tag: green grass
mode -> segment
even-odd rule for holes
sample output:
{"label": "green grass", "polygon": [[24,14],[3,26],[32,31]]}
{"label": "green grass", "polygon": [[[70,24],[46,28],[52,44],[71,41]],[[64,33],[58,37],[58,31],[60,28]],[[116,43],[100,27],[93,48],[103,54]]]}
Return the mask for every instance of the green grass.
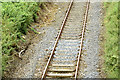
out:
{"label": "green grass", "polygon": [[19,42],[21,40],[23,40],[24,41],[21,36],[24,35],[26,35],[28,26],[33,22],[35,22],[38,17],[37,18],[37,13],[41,11],[39,11],[40,9],[40,7],[39,6],[43,3],[31,2],[15,2],[17,3],[13,2],[5,2],[3,3],[2,4],[2,26],[0,26],[2,29],[2,41],[1,46],[2,44],[2,69],[3,71],[6,70],[6,66],[8,65],[7,61],[12,57],[13,54],[14,56],[14,50],[19,49],[18,41]]}
{"label": "green grass", "polygon": [[[118,65],[118,20],[120,17],[120,15],[118,13],[118,3],[116,2],[110,2],[108,3],[104,3],[105,10],[105,14],[104,23],[106,28],[105,39],[106,37],[105,48],[105,63],[106,67],[105,71],[107,72],[107,77],[110,78],[118,78],[119,73],[120,65]],[[120,14],[120,11],[119,12]]]}

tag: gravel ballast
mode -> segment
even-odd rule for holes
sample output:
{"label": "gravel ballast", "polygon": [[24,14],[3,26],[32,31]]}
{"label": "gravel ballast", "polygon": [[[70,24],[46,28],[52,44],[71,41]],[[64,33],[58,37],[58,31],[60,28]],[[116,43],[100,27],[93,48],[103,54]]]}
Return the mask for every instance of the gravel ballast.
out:
{"label": "gravel ballast", "polygon": [[[41,78],[42,74],[47,62],[49,56],[51,51],[52,50],[57,36],[59,31],[67,9],[69,4],[70,3],[61,2],[57,3],[56,1],[55,5],[57,5],[56,13],[53,15],[55,15],[54,18],[49,25],[45,25],[42,27],[37,29],[37,31],[41,32],[41,34],[37,36],[33,39],[31,44],[25,52],[23,56],[22,55],[22,59],[17,67],[10,77],[13,78]],[[81,57],[80,66],[78,77],[79,78],[100,78],[100,74],[98,70],[99,66],[100,57],[99,55],[101,54],[99,50],[100,48],[99,42],[99,38],[101,27],[102,19],[101,21],[102,16],[101,12],[102,8],[102,3],[100,2],[96,2],[98,3],[90,3],[90,7],[88,15],[88,19],[87,23],[86,30],[84,37],[82,53]],[[86,5],[82,3],[80,3],[80,7],[81,6],[83,7],[77,12],[81,12],[81,13],[83,16],[76,17],[76,21],[77,20],[79,25],[82,27],[82,20],[84,17],[85,7]],[[72,23],[70,25],[74,26]],[[79,5],[79,4],[75,3],[78,5]],[[62,43],[64,43],[63,41]]]}
{"label": "gravel ballast", "polygon": [[102,13],[101,15],[102,8],[102,4],[101,2],[97,2],[95,3],[90,3],[90,6],[88,16],[88,20],[86,28],[85,38],[84,39],[83,50],[82,59],[82,63],[83,61],[85,66],[84,69],[85,70],[81,71],[81,73],[83,78],[100,78],[99,73],[99,68],[98,70],[99,66],[99,62],[100,58],[99,55],[101,54],[99,50],[100,48],[99,41],[100,43],[99,39],[101,27],[102,22],[101,18],[102,20]]}

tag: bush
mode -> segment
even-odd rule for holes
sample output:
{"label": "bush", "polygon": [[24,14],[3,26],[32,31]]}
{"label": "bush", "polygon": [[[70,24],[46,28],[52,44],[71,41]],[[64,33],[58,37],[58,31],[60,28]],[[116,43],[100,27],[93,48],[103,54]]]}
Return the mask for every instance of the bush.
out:
{"label": "bush", "polygon": [[26,34],[27,30],[27,27],[33,22],[37,19],[37,11],[38,13],[40,9],[39,8],[41,7],[38,7],[42,4],[41,3],[33,2],[6,2],[2,3],[2,27],[1,25],[2,29],[2,67],[4,71],[7,64],[7,62],[9,58],[12,54],[11,55],[12,51],[13,51],[18,48],[20,47],[18,47],[18,43],[22,38],[21,36]]}

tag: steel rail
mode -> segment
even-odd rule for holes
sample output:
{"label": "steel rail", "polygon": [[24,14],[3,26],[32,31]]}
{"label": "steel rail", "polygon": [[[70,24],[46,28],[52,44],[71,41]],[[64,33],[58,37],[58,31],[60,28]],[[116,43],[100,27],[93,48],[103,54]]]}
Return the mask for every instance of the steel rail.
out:
{"label": "steel rail", "polygon": [[80,63],[80,61],[82,50],[83,43],[85,30],[87,21],[88,14],[90,2],[90,0],[87,1],[87,6],[84,19],[83,25],[82,36],[81,40],[80,49],[79,53],[78,58],[76,69],[75,75],[75,79],[77,79],[78,71]]}
{"label": "steel rail", "polygon": [[59,34],[60,35],[58,35],[56,40],[52,51],[49,58],[46,66],[43,72],[41,80],[43,80],[46,75],[47,70],[48,66],[49,65],[52,58],[54,54],[55,49],[57,45],[58,41],[60,37],[65,24],[68,16],[70,12],[72,5],[74,0],[71,0],[70,5],[69,3],[69,7],[66,14],[61,26],[61,28]]}

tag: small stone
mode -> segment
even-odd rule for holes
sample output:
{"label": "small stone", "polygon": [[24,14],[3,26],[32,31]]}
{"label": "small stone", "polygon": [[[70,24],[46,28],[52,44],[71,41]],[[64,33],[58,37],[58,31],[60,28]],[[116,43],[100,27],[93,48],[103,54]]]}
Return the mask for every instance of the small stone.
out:
{"label": "small stone", "polygon": [[44,50],[47,51],[48,51],[48,49]]}
{"label": "small stone", "polygon": [[57,8],[60,10],[62,8]]}
{"label": "small stone", "polygon": [[37,74],[33,74],[36,76],[37,76]]}

